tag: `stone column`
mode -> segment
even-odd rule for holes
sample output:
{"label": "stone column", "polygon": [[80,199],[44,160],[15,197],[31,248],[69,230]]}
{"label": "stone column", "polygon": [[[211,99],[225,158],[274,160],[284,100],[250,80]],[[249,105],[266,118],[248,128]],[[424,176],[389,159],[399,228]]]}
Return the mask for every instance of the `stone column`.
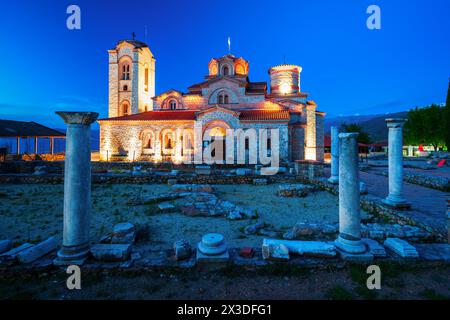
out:
{"label": "stone column", "polygon": [[407,119],[397,118],[390,118],[385,120],[389,129],[388,138],[388,153],[389,175],[389,195],[382,202],[388,205],[395,207],[410,207],[409,203],[403,198],[403,147],[403,143],[402,128]]}
{"label": "stone column", "polygon": [[316,106],[315,104],[311,104],[308,102],[306,106],[306,125],[305,148],[305,160],[316,160],[316,113],[315,115]]}
{"label": "stone column", "polygon": [[91,157],[90,134],[90,125],[98,118],[98,113],[92,112],[55,112],[64,120],[67,125],[64,182],[64,213],[63,242],[62,247],[58,253],[54,263],[59,265],[82,264],[88,256],[90,248],[89,238],[91,199]]}
{"label": "stone column", "polygon": [[336,185],[339,181],[339,128],[332,125],[331,130],[331,175],[328,181]]}
{"label": "stone column", "polygon": [[338,238],[335,242],[336,247],[341,250],[348,253],[355,254],[363,253],[367,250],[361,240],[360,223],[361,223],[360,210],[359,170],[358,155],[358,143],[357,141],[358,133],[340,133],[339,136],[339,234]]}

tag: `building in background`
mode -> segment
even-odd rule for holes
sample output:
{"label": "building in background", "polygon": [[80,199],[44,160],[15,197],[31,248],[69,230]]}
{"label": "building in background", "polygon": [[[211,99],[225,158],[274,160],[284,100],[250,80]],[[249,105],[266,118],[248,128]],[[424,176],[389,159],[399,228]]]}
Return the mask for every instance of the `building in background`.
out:
{"label": "building in background", "polygon": [[203,132],[209,129],[214,139],[223,139],[226,129],[279,129],[280,161],[311,160],[323,161],[324,153],[324,113],[317,110],[315,102],[307,99],[309,95],[301,91],[300,81],[301,67],[294,65],[286,64],[275,66],[269,69],[270,81],[270,91],[266,82],[252,82],[249,78],[249,62],[242,58],[229,54],[219,58],[213,58],[208,64],[208,74],[202,82],[194,84],[185,92],[171,89],[155,96],[155,58],[146,44],[135,40],[125,40],[119,42],[115,48],[109,51],[109,118],[100,120],[100,160],[107,160],[114,157],[132,160],[165,161],[181,161],[192,155],[198,139],[202,139],[194,134],[194,127],[201,125]]}

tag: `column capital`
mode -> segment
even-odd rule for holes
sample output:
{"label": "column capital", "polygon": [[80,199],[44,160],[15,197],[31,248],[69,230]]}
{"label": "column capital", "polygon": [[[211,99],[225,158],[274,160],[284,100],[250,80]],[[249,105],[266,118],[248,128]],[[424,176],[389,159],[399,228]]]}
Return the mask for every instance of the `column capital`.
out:
{"label": "column capital", "polygon": [[404,123],[408,120],[404,118],[386,118],[385,121],[387,125],[388,128],[396,128],[403,127]]}
{"label": "column capital", "polygon": [[97,112],[78,112],[60,111],[54,112],[61,117],[67,125],[68,124],[78,124],[89,125],[96,121],[99,115]]}

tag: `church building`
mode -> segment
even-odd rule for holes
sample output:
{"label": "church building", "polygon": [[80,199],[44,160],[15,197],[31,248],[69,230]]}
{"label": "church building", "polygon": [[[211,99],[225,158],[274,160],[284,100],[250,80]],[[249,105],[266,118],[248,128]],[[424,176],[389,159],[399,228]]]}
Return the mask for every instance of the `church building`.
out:
{"label": "church building", "polygon": [[[249,62],[243,58],[228,54],[218,58],[212,58],[207,65],[208,72],[203,81],[192,85],[184,92],[172,89],[155,95],[155,59],[147,44],[134,40],[124,40],[118,42],[115,48],[109,51],[109,107],[108,118],[99,120],[100,126],[100,158],[104,161],[118,158],[133,161],[167,161],[178,162],[185,161],[193,157],[195,146],[205,146],[202,136],[194,133],[194,128],[201,126],[203,132],[209,129],[209,134],[219,138],[225,136],[226,129],[279,129],[279,153],[280,161],[311,160],[323,161],[324,147],[324,113],[317,110],[317,106],[313,100],[308,100],[308,94],[301,91],[300,81],[301,67],[296,65],[284,64],[271,67],[268,71],[270,79],[269,88],[267,82],[251,82],[249,76]],[[270,140],[266,146],[270,152]]]}

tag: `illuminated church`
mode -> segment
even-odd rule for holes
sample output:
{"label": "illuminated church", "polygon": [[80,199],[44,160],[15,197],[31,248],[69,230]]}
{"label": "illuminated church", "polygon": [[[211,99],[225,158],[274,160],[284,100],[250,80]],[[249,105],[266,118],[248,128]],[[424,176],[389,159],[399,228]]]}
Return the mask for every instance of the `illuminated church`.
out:
{"label": "illuminated church", "polygon": [[[279,149],[280,161],[309,160],[323,161],[324,145],[324,113],[316,110],[315,102],[307,99],[308,95],[300,90],[300,75],[302,68],[296,65],[285,64],[272,67],[268,70],[270,78],[270,89],[266,82],[251,82],[249,76],[249,62],[242,58],[230,54],[210,60],[207,66],[208,72],[203,81],[192,85],[184,92],[172,89],[155,95],[155,59],[147,44],[134,40],[118,41],[115,48],[109,51],[109,107],[108,118],[99,120],[100,126],[100,160],[109,160],[115,158],[140,161],[166,161],[179,162],[191,157],[199,139],[203,140],[202,136],[194,133],[194,126],[201,126],[203,131],[208,129],[220,138],[227,129],[279,129]],[[181,134],[182,130],[188,134]]]}

